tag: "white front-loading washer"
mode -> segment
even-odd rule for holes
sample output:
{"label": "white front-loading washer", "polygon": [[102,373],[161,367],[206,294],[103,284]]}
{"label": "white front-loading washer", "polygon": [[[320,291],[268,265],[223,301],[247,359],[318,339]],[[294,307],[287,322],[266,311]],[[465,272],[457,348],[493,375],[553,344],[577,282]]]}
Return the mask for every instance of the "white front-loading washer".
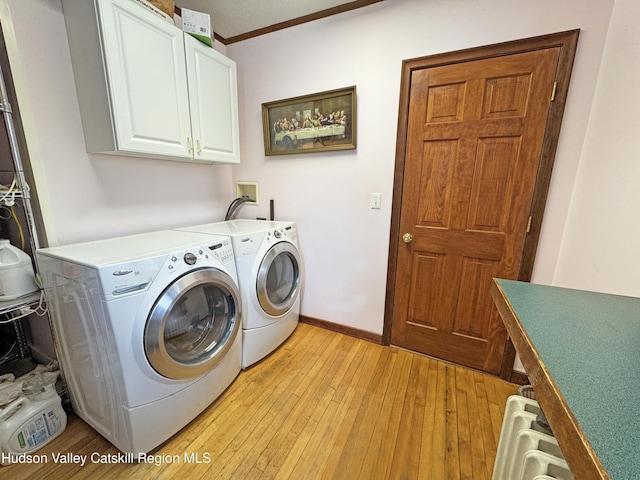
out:
{"label": "white front-loading washer", "polygon": [[37,256],[57,345],[59,358],[75,412],[121,451],[134,454],[149,452],[176,433],[213,402],[233,381],[241,370],[242,351],[241,302],[231,241],[229,237],[168,230],[158,232],[37,250]]}
{"label": "white front-loading washer", "polygon": [[232,240],[242,299],[243,315],[242,319],[243,337],[243,368],[250,366],[265,357],[283,343],[295,330],[299,322],[301,292],[303,279],[303,264],[299,247],[297,225],[293,222],[237,219],[223,222],[187,227],[181,230],[230,236]]}

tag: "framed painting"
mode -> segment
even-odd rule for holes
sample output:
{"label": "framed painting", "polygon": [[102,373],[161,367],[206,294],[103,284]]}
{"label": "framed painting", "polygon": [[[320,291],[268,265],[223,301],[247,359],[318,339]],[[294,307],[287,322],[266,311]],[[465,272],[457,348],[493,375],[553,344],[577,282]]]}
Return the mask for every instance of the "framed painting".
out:
{"label": "framed painting", "polygon": [[352,149],[356,149],[356,85],[339,89],[277,101],[262,104],[262,110],[265,152],[266,156]]}

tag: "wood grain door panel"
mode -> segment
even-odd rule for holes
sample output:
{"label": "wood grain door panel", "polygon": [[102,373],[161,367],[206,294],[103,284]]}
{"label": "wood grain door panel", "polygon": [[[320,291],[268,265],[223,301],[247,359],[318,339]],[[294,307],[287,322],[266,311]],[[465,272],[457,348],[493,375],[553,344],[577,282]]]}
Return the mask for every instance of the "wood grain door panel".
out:
{"label": "wood grain door panel", "polygon": [[533,51],[415,70],[411,76],[400,230],[414,236],[410,244],[396,239],[398,248],[393,323],[391,337],[392,343],[457,363],[495,373],[500,371],[507,335],[490,297],[492,277],[518,278],[560,48],[546,48]]}

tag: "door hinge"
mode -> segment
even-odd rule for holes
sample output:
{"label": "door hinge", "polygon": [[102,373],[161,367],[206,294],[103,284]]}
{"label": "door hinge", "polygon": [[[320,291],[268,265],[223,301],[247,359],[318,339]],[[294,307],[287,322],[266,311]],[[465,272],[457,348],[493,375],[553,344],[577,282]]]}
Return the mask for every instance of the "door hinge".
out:
{"label": "door hinge", "polygon": [[531,229],[532,221],[532,216],[529,216],[528,221],[526,232],[527,233],[529,233]]}
{"label": "door hinge", "polygon": [[555,101],[555,98],[558,84],[556,83],[558,82],[554,82],[552,91],[550,100],[551,102]]}

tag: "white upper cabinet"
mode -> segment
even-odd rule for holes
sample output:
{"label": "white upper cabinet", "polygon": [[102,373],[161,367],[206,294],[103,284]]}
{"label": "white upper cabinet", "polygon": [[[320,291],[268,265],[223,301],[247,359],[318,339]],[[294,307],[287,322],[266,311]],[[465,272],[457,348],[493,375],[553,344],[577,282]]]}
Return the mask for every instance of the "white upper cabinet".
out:
{"label": "white upper cabinet", "polygon": [[131,0],[98,1],[104,57],[108,81],[117,150],[131,153],[165,155],[183,158],[190,157],[187,138],[191,136],[188,87],[185,70],[184,33],[155,15],[139,11],[140,7]]}
{"label": "white upper cabinet", "polygon": [[62,0],[87,150],[96,153],[108,153],[210,163],[239,163],[239,146],[236,71],[235,63],[218,52],[184,33],[178,28],[131,0]]}
{"label": "white upper cabinet", "polygon": [[239,163],[239,148],[237,86],[236,67],[235,62],[185,33],[185,45],[192,132],[194,140],[194,155],[204,160],[228,163]]}

